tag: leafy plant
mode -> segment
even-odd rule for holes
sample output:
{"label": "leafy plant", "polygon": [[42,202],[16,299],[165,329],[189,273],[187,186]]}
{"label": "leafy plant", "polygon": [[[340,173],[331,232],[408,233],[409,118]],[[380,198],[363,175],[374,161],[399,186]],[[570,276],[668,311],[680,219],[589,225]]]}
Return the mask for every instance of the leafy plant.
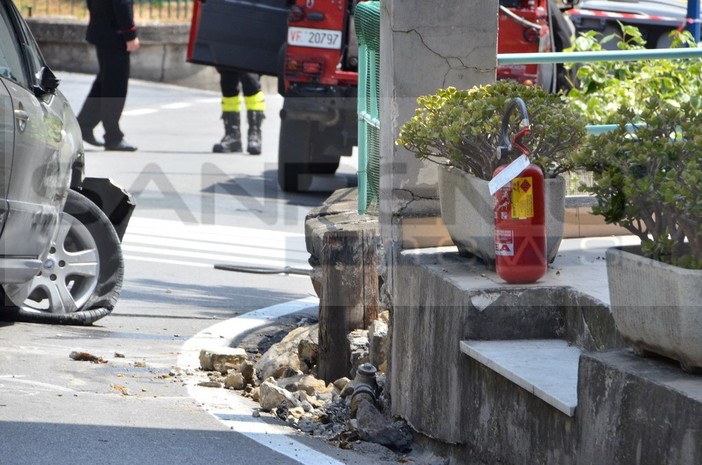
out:
{"label": "leafy plant", "polygon": [[[597,203],[592,212],[603,215],[607,222],[619,224],[641,239],[643,254],[653,259],[687,268],[702,269],[702,61],[694,59],[596,62],[580,65],[577,74],[579,87],[568,92],[568,99],[593,123],[617,125],[617,130],[596,136],[590,136],[575,162],[593,173],[593,185],[583,189],[595,195]],[[618,40],[617,47],[622,50],[645,48],[645,41],[636,27],[622,25],[622,34],[607,36],[598,41],[596,33],[589,32],[576,39],[574,49],[580,51],[602,50],[602,45],[612,40]],[[689,32],[675,32],[672,47],[696,46]]]}
{"label": "leafy plant", "polygon": [[[702,61],[685,59],[669,60],[601,61],[575,65],[565,64],[567,70],[577,66],[577,82],[567,95],[573,106],[579,110],[590,124],[611,124],[616,123],[620,107],[626,106],[637,112],[640,105],[652,98],[660,99],[669,104],[675,106],[694,98],[699,98],[702,87]],[[616,46],[620,50],[638,50],[646,48],[646,41],[637,27],[620,24],[621,35],[614,34],[602,37],[595,30],[582,33],[574,42],[574,46],[564,51],[602,51],[607,43],[617,40]],[[688,31],[679,32],[675,31],[671,34],[673,38],[671,47],[696,47],[694,39]]]}
{"label": "leafy plant", "polygon": [[[508,163],[521,154],[515,149],[503,154],[499,149],[503,144],[501,133],[501,123],[506,106],[517,96],[526,102],[532,132],[521,141],[531,150],[530,161],[539,166],[547,177],[554,177],[572,168],[572,157],[586,137],[585,121],[575,109],[568,105],[561,95],[550,94],[538,86],[528,86],[510,81],[499,81],[493,84],[462,90],[451,87],[440,89],[434,94],[418,97],[416,115],[402,126],[396,143],[414,153],[417,158],[455,166],[482,179],[489,180],[498,166]],[[515,111],[512,127],[519,127],[520,118]]]}
{"label": "leafy plant", "polygon": [[662,98],[651,98],[635,109],[623,107],[616,118],[618,126],[616,130],[590,138],[577,161],[593,172],[594,184],[585,189],[595,195],[598,204],[593,208],[593,213],[603,215],[607,222],[619,224],[640,238],[644,255],[657,260],[687,268],[702,269],[702,106],[692,101],[672,104]]}

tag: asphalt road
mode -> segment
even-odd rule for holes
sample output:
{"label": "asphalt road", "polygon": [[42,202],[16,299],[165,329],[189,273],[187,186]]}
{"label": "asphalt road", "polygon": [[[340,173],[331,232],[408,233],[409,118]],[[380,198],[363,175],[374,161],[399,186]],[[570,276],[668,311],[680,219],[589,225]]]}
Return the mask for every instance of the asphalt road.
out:
{"label": "asphalt road", "polygon": [[[127,141],[140,147],[136,153],[114,153],[91,147],[86,154],[87,176],[109,177],[135,195],[137,206],[123,243],[127,269],[121,297],[114,313],[87,328],[17,323],[0,326],[0,464],[6,465],[45,464],[189,464],[382,464],[396,461],[382,448],[360,446],[352,451],[337,449],[320,440],[301,435],[272,418],[253,419],[250,405],[236,393],[198,387],[197,352],[205,345],[229,345],[256,328],[285,324],[289,327],[316,315],[316,298],[308,277],[297,275],[238,273],[214,269],[215,263],[271,268],[308,266],[304,242],[304,215],[336,188],[353,183],[354,160],[344,161],[339,175],[314,181],[315,193],[281,194],[275,182],[279,96],[269,96],[264,127],[264,153],[259,157],[237,154],[211,154],[211,147],[222,135],[217,93],[132,81],[122,123]],[[61,88],[78,112],[92,77],[59,73]],[[103,359],[105,364],[72,360],[72,351],[84,351]]]}

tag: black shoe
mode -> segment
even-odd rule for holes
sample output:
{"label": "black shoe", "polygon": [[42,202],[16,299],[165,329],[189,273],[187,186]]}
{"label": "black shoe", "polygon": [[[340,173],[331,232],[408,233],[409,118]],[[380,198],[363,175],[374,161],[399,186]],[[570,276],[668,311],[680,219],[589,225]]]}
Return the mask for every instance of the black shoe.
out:
{"label": "black shoe", "polygon": [[98,141],[94,136],[91,131],[85,131],[83,132],[82,133],[82,138],[84,142],[86,142],[91,145],[95,146],[100,147],[104,146],[104,142]]}
{"label": "black shoe", "polygon": [[122,140],[115,144],[105,145],[105,151],[119,151],[132,152],[138,149],[136,146],[131,145],[124,140]]}

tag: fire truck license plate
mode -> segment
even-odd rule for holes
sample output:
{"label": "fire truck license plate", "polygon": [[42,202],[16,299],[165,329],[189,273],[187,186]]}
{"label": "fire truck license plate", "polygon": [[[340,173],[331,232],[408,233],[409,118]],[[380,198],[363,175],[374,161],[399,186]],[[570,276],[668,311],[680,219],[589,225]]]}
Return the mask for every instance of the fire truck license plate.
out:
{"label": "fire truck license plate", "polygon": [[341,49],[341,31],[317,29],[294,27],[289,27],[288,32],[288,45],[329,49]]}

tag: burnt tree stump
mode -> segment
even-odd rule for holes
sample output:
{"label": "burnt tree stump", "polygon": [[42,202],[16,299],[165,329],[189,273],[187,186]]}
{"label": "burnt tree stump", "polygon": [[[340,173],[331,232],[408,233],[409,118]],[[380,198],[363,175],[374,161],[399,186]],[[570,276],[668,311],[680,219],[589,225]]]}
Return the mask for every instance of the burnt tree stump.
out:
{"label": "burnt tree stump", "polygon": [[324,233],[321,258],[322,276],[319,317],[319,344],[318,377],[328,383],[345,376],[350,376],[351,370],[350,352],[347,337],[350,332],[357,329],[367,329],[371,322],[376,319],[378,314],[379,278],[377,268],[377,250],[379,238],[376,227],[361,229],[328,231]]}

